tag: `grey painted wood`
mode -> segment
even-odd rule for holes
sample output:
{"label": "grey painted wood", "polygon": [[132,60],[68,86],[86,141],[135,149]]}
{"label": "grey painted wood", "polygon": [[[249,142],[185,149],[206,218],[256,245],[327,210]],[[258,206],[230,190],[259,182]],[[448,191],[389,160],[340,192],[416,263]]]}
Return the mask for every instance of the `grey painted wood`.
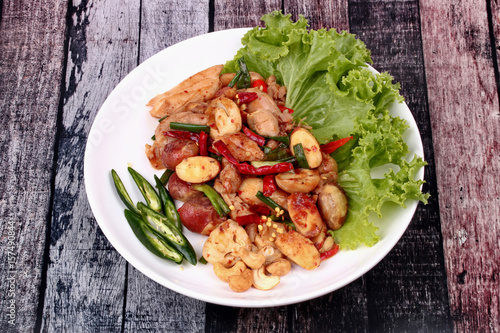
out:
{"label": "grey painted wood", "polygon": [[[158,284],[147,277],[130,265],[128,265],[127,296],[126,302],[124,330],[128,332],[198,332],[203,330],[205,322],[205,303],[174,292]],[[208,32],[209,23],[208,18],[209,1],[202,0],[193,2],[175,1],[147,1],[142,3],[141,11],[141,33],[139,63],[167,47],[171,45],[194,36],[200,35]]]}
{"label": "grey painted wood", "polygon": [[414,331],[443,332],[451,330],[451,323],[446,286],[446,273],[443,262],[440,221],[438,214],[438,197],[435,175],[435,170],[427,97],[418,8],[418,1],[365,1],[355,0],[350,2],[349,13],[351,32],[355,33],[365,42],[372,53],[375,69],[382,71],[388,71],[401,86],[401,91],[416,121],[423,138],[425,158],[428,163],[425,174],[426,183],[424,190],[432,195],[427,205],[420,204],[406,232],[396,246],[381,263],[365,275],[371,331],[397,332]]}
{"label": "grey painted wood", "polygon": [[60,90],[59,85],[63,71],[64,33],[66,2],[49,0],[36,3],[29,1],[4,1],[0,25],[0,152],[0,271],[0,332],[32,331],[35,327],[42,271],[46,226],[51,209],[51,182],[53,175],[54,146],[56,135],[56,124]]}
{"label": "grey painted wood", "polygon": [[73,1],[70,12],[68,51],[63,104],[60,124],[54,196],[54,205],[50,238],[50,248],[43,316],[42,331],[57,332],[121,331],[126,275],[126,262],[113,248],[99,229],[88,204],[83,179],[83,160],[86,141],[92,122],[105,98],[124,76],[136,66],[137,61],[139,30],[139,1],[129,1],[125,8],[122,1]]}
{"label": "grey painted wood", "polygon": [[498,90],[495,80],[493,56],[495,52],[491,45],[486,1],[439,1],[420,0],[422,36],[435,157],[444,250],[451,310],[456,331],[497,331],[500,327],[500,272],[499,268],[500,246],[500,184],[497,179],[500,169],[500,118]]}

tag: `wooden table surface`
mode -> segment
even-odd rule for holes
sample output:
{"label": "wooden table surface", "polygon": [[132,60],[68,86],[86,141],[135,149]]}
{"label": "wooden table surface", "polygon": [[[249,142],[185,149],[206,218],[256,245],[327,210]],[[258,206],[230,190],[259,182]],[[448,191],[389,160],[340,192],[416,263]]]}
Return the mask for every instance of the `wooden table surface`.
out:
{"label": "wooden table surface", "polygon": [[[500,184],[500,128],[499,89],[500,11],[498,0],[383,0],[328,0],[324,1],[240,0],[232,1],[90,0],[0,0],[0,142],[1,146],[0,191],[0,332],[47,332],[147,332],[289,332],[303,330],[309,332],[500,332]],[[432,195],[427,206],[420,205],[406,233],[387,257],[368,273],[342,289],[313,300],[294,305],[262,309],[231,308],[206,303],[176,293],[157,284],[132,267],[112,247],[98,227],[87,201],[83,176],[84,149],[91,124],[107,95],[133,68],[162,49],[193,36],[229,28],[255,26],[263,14],[276,10],[307,17],[312,28],[328,27],[353,32],[371,48],[375,68],[390,72],[401,85],[403,94],[417,122],[422,136],[427,162],[424,190]]]}

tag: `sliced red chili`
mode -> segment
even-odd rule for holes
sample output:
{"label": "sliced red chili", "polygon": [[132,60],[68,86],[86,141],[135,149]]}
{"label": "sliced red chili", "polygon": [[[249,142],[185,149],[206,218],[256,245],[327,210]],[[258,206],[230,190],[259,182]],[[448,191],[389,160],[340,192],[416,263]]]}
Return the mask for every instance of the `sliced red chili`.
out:
{"label": "sliced red chili", "polygon": [[249,103],[250,102],[257,99],[258,97],[257,93],[253,92],[241,92],[236,95],[238,103],[241,104]]}
{"label": "sliced red chili", "polygon": [[259,224],[263,222],[263,221],[259,215],[254,213],[254,214],[247,215],[243,216],[239,216],[236,218],[236,222],[240,225],[257,224]]}
{"label": "sliced red chili", "polygon": [[200,154],[202,156],[208,156],[208,135],[207,133],[202,131],[202,132],[199,133],[199,142],[198,142]]}
{"label": "sliced red chili", "polygon": [[246,136],[255,142],[260,146],[264,146],[266,139],[263,137],[253,132],[248,128],[246,126],[242,126],[243,131]]}
{"label": "sliced red chili", "polygon": [[197,142],[199,142],[200,135],[197,133],[179,130],[173,130],[171,131],[163,132],[164,135],[170,137],[180,139],[184,139],[191,140]]}
{"label": "sliced red chili", "polygon": [[270,166],[263,166],[256,169],[253,165],[247,164],[240,164],[236,165],[239,172],[243,174],[254,175],[264,175],[281,173],[289,171],[293,169],[293,163],[282,162],[284,163],[278,163],[274,165]]}
{"label": "sliced red chili", "polygon": [[287,110],[289,114],[295,113],[294,112],[294,110],[286,107],[282,105],[280,105],[278,106],[281,111],[284,112],[286,110]]}
{"label": "sliced red chili", "polygon": [[236,166],[238,166],[240,165],[238,161],[231,153],[226,145],[223,141],[219,140],[215,142],[214,142],[213,146],[215,147],[220,154],[224,157],[232,164]]}
{"label": "sliced red chili", "polygon": [[275,176],[273,175],[266,175],[263,180],[263,192],[264,196],[268,197],[270,196],[276,191],[277,187],[275,180]]}
{"label": "sliced red chili", "polygon": [[271,214],[271,210],[269,207],[265,206],[263,206],[253,205],[249,207],[249,210],[253,213],[255,213],[261,216],[263,215],[267,216]]}
{"label": "sliced red chili", "polygon": [[332,257],[334,255],[339,251],[339,245],[337,244],[335,244],[333,248],[328,251],[324,251],[326,252],[320,254],[320,258],[321,260],[325,260]]}
{"label": "sliced red chili", "polygon": [[259,79],[254,81],[253,80],[251,87],[255,88],[259,88],[262,91],[267,93],[267,85],[264,80]]}
{"label": "sliced red chili", "polygon": [[326,154],[330,154],[345,144],[350,140],[353,139],[353,135],[349,137],[343,138],[338,140],[327,143],[320,146],[321,151],[325,153]]}

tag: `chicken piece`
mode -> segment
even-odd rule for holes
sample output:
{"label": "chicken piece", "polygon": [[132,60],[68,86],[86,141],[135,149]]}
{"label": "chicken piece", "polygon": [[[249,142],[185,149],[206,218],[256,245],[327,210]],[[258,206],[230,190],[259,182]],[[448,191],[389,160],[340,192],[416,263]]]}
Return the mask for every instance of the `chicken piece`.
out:
{"label": "chicken piece", "polygon": [[160,122],[155,131],[155,140],[152,146],[147,144],[146,147],[146,155],[154,169],[164,169],[165,167],[162,161],[161,156],[163,150],[166,144],[176,139],[166,136],[165,132],[170,131],[170,122],[177,122],[201,125],[206,125],[208,122],[208,115],[190,112],[180,112],[166,118]]}
{"label": "chicken piece", "polygon": [[291,230],[289,232],[277,235],[275,242],[277,248],[286,256],[294,262],[305,269],[310,270],[317,268],[320,264],[320,254],[312,241],[295,231]]}
{"label": "chicken piece", "polygon": [[259,88],[249,88],[244,90],[246,92],[254,92],[257,94],[258,98],[248,103],[247,106],[246,112],[251,113],[261,110],[267,110],[274,114],[277,118],[281,112],[273,98],[266,93],[262,92]]}
{"label": "chicken piece", "polygon": [[212,99],[217,91],[221,88],[222,85],[219,78],[223,65],[216,65],[200,72],[183,81],[178,85],[170,90],[151,99],[147,105],[153,107],[150,111],[151,116],[159,118],[176,113],[180,108],[189,103],[196,102],[205,102]]}
{"label": "chicken piece", "polygon": [[227,146],[232,155],[240,162],[247,161],[258,161],[263,159],[265,155],[260,148],[257,143],[249,138],[243,133],[239,132],[231,135],[225,135],[220,138]]}
{"label": "chicken piece", "polygon": [[278,136],[280,129],[278,119],[271,111],[267,110],[258,110],[258,111],[248,114],[247,118],[248,126],[260,135],[268,137],[269,136]]}
{"label": "chicken piece", "polygon": [[222,185],[222,190],[226,193],[236,193],[242,181],[241,176],[234,165],[230,164],[226,159],[223,159],[222,166],[223,164],[223,168],[219,175],[219,179]]}

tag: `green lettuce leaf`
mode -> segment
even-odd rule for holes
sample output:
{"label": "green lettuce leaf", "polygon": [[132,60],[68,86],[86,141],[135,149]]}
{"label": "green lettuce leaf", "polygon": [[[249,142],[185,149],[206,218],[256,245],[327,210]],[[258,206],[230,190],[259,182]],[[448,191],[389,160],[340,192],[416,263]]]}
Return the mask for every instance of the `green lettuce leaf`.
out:
{"label": "green lettuce leaf", "polygon": [[[411,161],[407,160],[409,151],[402,134],[408,127],[403,119],[390,116],[388,109],[391,104],[404,101],[399,92],[400,87],[388,73],[376,73],[366,65],[371,62],[371,54],[364,43],[345,31],[340,33],[333,29],[308,30],[308,22],[302,16],[295,22],[278,10],[262,17],[265,28],[256,27],[246,33],[242,39],[243,46],[237,53],[234,59],[226,63],[223,72],[234,72],[238,70],[237,60],[243,56],[249,70],[258,72],[265,77],[275,75],[279,84],[287,87],[286,107],[295,110],[293,117],[312,127],[312,132],[320,143],[353,135],[354,139],[333,153],[340,170],[337,182],[344,189],[349,200],[349,211],[344,226],[333,233],[340,248],[354,248],[362,244],[371,246],[378,241],[377,228],[367,219],[371,211],[381,215],[381,207],[387,202],[393,202],[403,207],[408,199],[419,200],[426,203],[429,195],[421,192],[422,180],[415,179],[417,173],[427,163],[415,155]],[[377,178],[373,175],[375,168],[386,167],[389,171]]]}

